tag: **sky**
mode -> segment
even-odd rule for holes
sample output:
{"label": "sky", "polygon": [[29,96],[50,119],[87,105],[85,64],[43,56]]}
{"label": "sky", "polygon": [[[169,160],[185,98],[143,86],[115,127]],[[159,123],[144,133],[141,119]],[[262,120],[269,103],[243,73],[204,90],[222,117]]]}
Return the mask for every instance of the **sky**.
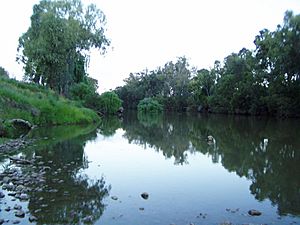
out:
{"label": "sky", "polygon": [[[139,72],[145,69],[152,70],[170,61],[175,61],[179,57],[184,56],[188,59],[191,66],[210,69],[216,59],[222,62],[225,57],[233,52],[237,52],[244,47],[251,49],[255,49],[253,42],[256,35],[263,29],[275,30],[277,25],[282,23],[285,11],[290,9],[296,14],[300,14],[300,0],[93,0],[82,0],[84,6],[94,2],[105,14],[107,20],[106,29],[106,35],[111,41],[111,45],[106,55],[100,55],[98,51],[92,50],[88,72],[90,76],[98,80],[99,84],[99,92],[107,91],[123,84],[123,80],[132,72]],[[6,69],[13,78],[22,79],[24,73],[21,65],[16,63],[18,39],[29,28],[33,5],[37,4],[39,0],[6,0],[0,2],[0,26],[1,30],[0,41],[0,66]]]}

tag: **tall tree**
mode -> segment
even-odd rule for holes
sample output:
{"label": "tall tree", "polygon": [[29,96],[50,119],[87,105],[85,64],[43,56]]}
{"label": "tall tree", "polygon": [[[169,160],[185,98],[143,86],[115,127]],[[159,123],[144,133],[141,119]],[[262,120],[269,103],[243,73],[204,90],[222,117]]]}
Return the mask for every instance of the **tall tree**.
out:
{"label": "tall tree", "polygon": [[89,49],[94,48],[99,49],[101,53],[105,53],[106,48],[111,43],[104,34],[105,20],[105,14],[93,4],[84,7],[80,0],[43,0],[38,4],[34,5],[33,10],[33,14],[31,17],[31,25],[27,31],[19,39],[17,62],[24,63],[25,79],[48,86],[61,94],[68,94],[69,88],[74,82],[81,82],[85,76],[85,63],[89,57]]}
{"label": "tall tree", "polygon": [[257,35],[255,39],[256,49],[256,56],[259,67],[259,72],[263,81],[268,88],[268,95],[266,99],[268,105],[268,109],[271,113],[283,116],[291,114],[300,115],[300,63],[299,65],[300,57],[300,15],[293,15],[292,11],[287,11],[285,14],[283,26],[278,25],[276,30],[272,32],[266,29],[262,30],[259,35]]}

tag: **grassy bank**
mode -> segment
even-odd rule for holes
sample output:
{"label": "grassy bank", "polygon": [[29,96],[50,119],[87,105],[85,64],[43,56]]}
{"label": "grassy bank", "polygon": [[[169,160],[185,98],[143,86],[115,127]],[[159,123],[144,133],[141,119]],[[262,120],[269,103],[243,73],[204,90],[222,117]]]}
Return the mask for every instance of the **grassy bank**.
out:
{"label": "grassy bank", "polygon": [[76,102],[68,100],[48,89],[34,84],[25,83],[10,79],[0,77],[0,119],[4,120],[18,118],[26,120],[36,125],[51,125],[74,124],[79,124],[90,123],[99,121],[98,115],[93,111],[83,107]]}

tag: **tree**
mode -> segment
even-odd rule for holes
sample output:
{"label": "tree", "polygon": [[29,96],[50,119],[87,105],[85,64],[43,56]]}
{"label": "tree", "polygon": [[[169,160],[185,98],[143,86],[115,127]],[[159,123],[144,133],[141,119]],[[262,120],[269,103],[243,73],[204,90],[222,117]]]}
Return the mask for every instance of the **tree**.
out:
{"label": "tree", "polygon": [[262,30],[255,38],[257,65],[258,63],[258,74],[260,74],[262,82],[268,87],[268,94],[265,98],[270,113],[279,115],[280,116],[284,116],[293,114],[296,115],[300,115],[300,67],[299,63],[300,57],[300,38],[299,34],[300,30],[300,15],[294,16],[290,10],[285,13],[283,26],[278,25],[276,31],[271,32],[266,29]]}
{"label": "tree", "polygon": [[108,91],[101,94],[99,99],[100,109],[103,114],[110,115],[116,114],[118,110],[119,110],[122,104],[122,102],[118,96],[115,92]]}
{"label": "tree", "polygon": [[9,73],[2,67],[0,65],[0,77],[4,77],[8,78],[9,77]]}
{"label": "tree", "polygon": [[62,94],[67,95],[72,84],[82,82],[85,75],[85,64],[89,57],[89,50],[92,48],[100,49],[101,53],[105,53],[106,48],[111,43],[104,34],[105,16],[101,10],[97,9],[94,4],[84,7],[80,0],[59,0],[53,1],[47,0],[43,0],[38,4],[34,5],[33,10],[33,14],[31,17],[31,25],[27,31],[19,39],[17,62],[24,63],[25,79],[47,86]]}
{"label": "tree", "polygon": [[215,86],[216,82],[216,75],[212,70],[210,71],[206,69],[200,69],[202,70],[198,70],[196,76],[193,77],[190,83],[191,101],[191,105],[197,108],[198,112],[208,108],[208,98],[213,94],[213,90]]}

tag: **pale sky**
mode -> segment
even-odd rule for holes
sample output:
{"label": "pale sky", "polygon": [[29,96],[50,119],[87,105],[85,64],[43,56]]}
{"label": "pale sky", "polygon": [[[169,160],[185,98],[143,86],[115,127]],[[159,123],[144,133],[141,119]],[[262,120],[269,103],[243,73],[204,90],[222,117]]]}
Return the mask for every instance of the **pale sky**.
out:
{"label": "pale sky", "polygon": [[[253,39],[263,29],[275,30],[277,25],[282,23],[285,10],[293,10],[295,15],[300,13],[300,0],[93,0],[81,0],[85,5],[93,2],[105,13],[107,20],[107,35],[111,40],[111,47],[105,56],[92,51],[90,66],[88,70],[89,75],[98,80],[101,92],[111,89],[123,84],[123,79],[128,77],[130,72],[139,72],[147,68],[151,70],[163,65],[170,60],[175,61],[177,57],[186,56],[192,66],[199,68],[211,68],[215,60],[222,60],[232,52],[237,52],[243,47],[254,49]],[[21,80],[23,75],[22,66],[15,62],[17,51],[18,38],[29,28],[33,5],[40,0],[5,0],[0,2],[0,25],[1,29],[0,42],[0,65],[9,72],[11,76]]]}

